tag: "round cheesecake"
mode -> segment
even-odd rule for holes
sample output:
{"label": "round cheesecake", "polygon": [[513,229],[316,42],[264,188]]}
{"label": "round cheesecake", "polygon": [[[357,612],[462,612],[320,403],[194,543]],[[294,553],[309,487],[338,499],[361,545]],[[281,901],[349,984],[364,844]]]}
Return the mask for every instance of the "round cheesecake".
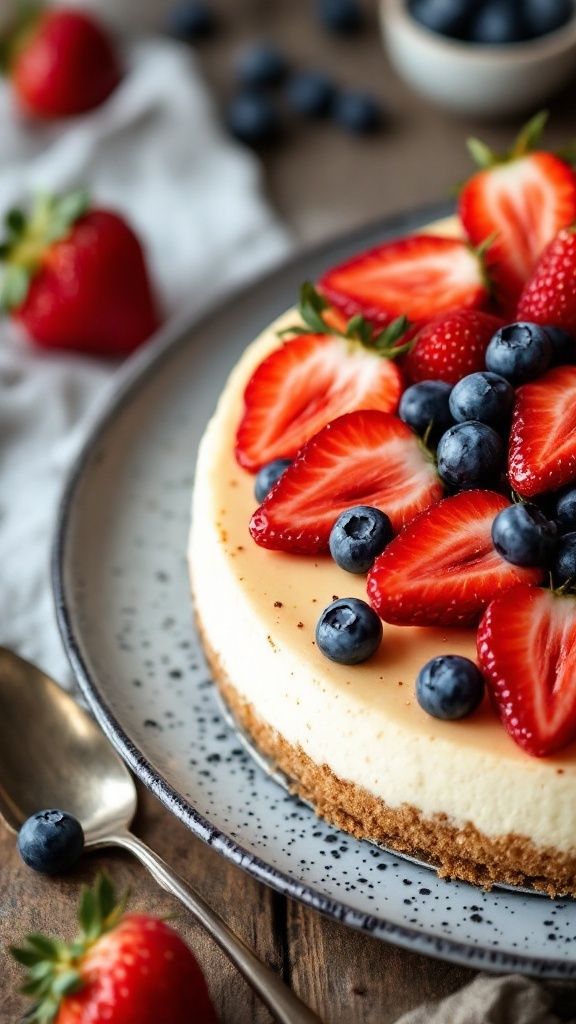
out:
{"label": "round cheesecake", "polygon": [[553,895],[576,893],[576,744],[546,758],[533,758],[518,747],[502,726],[487,698],[472,716],[452,723],[429,717],[415,701],[415,679],[422,665],[439,654],[460,654],[476,660],[475,630],[384,625],[383,641],[375,655],[362,665],[348,666],[326,660],[315,644],[315,628],[322,610],[337,597],[366,598],[366,578],[342,571],[328,555],[302,556],[267,550],[254,543],[247,528],[256,505],[253,476],[238,466],[234,454],[236,430],[242,414],[244,388],[260,361],[280,343],[279,331],[298,322],[293,309],[265,330],[246,351],[229,378],[200,446],[194,485],[189,560],[195,612],[209,664],[222,695],[259,749],[293,780],[294,791],[313,804],[318,814],[359,838],[367,838],[432,864],[442,876],[459,878],[488,887],[496,882],[529,885]]}

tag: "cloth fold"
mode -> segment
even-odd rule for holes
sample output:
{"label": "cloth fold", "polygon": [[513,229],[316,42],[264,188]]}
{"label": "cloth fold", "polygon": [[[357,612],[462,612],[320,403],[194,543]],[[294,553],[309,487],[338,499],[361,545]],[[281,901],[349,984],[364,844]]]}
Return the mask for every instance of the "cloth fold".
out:
{"label": "cloth fold", "polygon": [[[201,312],[232,287],[277,263],[292,248],[288,232],[276,219],[264,197],[259,161],[224,133],[190,48],[171,40],[148,38],[128,43],[125,54],[126,76],[108,102],[87,115],[50,125],[26,122],[16,114],[7,85],[0,86],[0,120],[4,128],[0,156],[0,213],[17,204],[26,204],[35,191],[60,192],[88,185],[97,204],[117,210],[133,225],[146,250],[148,264],[167,317],[178,315],[178,320]],[[63,480],[85,436],[93,411],[113,385],[116,365],[76,355],[41,352],[22,338],[7,320],[0,323],[0,564],[3,570],[0,591],[0,642],[35,661],[67,687],[73,687],[73,678],[56,628],[50,581],[50,549]]]}
{"label": "cloth fold", "polygon": [[534,980],[520,975],[490,976],[481,973],[470,983],[455,993],[439,1001],[428,1002],[401,1016],[395,1024],[560,1024],[560,1018],[551,1012],[553,995]]}

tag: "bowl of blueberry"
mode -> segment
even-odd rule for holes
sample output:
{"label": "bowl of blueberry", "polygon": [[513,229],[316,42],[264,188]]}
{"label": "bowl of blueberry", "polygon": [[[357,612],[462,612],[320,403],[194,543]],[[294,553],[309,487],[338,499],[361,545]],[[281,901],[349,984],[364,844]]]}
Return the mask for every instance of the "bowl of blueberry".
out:
{"label": "bowl of blueberry", "polygon": [[537,107],[567,83],[576,72],[576,0],[381,0],[381,23],[387,53],[394,68],[407,83],[431,101],[456,113],[492,118],[514,115]]}

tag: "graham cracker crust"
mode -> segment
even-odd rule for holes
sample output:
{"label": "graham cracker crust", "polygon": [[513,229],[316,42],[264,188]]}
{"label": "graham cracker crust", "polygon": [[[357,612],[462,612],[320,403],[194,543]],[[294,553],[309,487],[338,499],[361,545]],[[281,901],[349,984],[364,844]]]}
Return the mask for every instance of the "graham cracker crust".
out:
{"label": "graham cracker crust", "polygon": [[416,807],[406,804],[394,808],[356,784],[339,778],[328,765],[315,763],[299,745],[293,745],[259,716],[257,711],[238,691],[222,668],[219,657],[207,641],[197,614],[197,622],[207,659],[222,696],[243,728],[250,734],[259,750],[292,780],[291,791],[313,805],[318,816],[358,839],[367,839],[423,861],[434,867],[439,877],[463,880],[488,890],[496,883],[531,887],[554,898],[562,896],[576,896],[576,855],[561,853],[551,848],[537,846],[528,837],[511,833],[494,837],[478,831],[472,823],[455,824],[443,813],[426,817]]}

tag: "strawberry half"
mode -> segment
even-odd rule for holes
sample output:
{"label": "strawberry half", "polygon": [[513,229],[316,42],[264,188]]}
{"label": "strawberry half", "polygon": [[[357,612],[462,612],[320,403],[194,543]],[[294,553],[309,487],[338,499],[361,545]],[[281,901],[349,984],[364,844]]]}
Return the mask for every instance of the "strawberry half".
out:
{"label": "strawberry half", "polygon": [[526,283],[520,297],[516,313],[515,320],[534,322],[544,326],[553,326],[560,327],[567,331],[576,339],[576,235],[574,227],[561,230],[540,256],[531,276]]}
{"label": "strawberry half", "polygon": [[474,139],[469,142],[470,149],[482,169],[470,178],[461,191],[458,207],[459,216],[471,243],[479,248],[490,239],[488,268],[500,306],[507,313],[513,313],[521,291],[542,252],[560,230],[576,220],[576,174],[566,162],[549,152],[532,150],[539,141],[546,119],[546,114],[539,114],[523,129],[510,152],[503,157],[496,155],[485,145]]}
{"label": "strawberry half", "polygon": [[511,485],[521,496],[528,497],[554,490],[576,479],[576,366],[560,366],[550,370],[537,380],[523,385],[516,392],[509,446],[508,473]]}
{"label": "strawberry half", "polygon": [[522,584],[495,598],[487,608],[479,627],[477,645],[480,664],[503,723],[514,740],[531,755],[544,756],[554,753],[576,739],[576,597]]}
{"label": "strawberry half", "polygon": [[482,258],[461,240],[432,235],[420,234],[389,242],[359,254],[325,272],[319,282],[319,289],[332,304],[348,316],[361,315],[372,323],[387,324],[403,314],[412,322],[424,323],[443,313],[456,308],[483,308],[489,304],[490,298],[484,272]]}
{"label": "strawberry half", "polygon": [[263,547],[303,554],[313,554],[328,550],[329,535],[336,518],[345,510],[357,504],[365,504],[379,508],[389,516],[396,532],[419,511],[442,497],[442,486],[432,459],[414,433],[393,414],[374,410],[362,410],[343,415],[330,423],[308,441],[254,514],[250,523],[250,532],[254,540]]}
{"label": "strawberry half", "polygon": [[398,625],[469,625],[475,623],[479,615],[496,594],[522,581],[538,584],[542,581],[543,573],[536,569],[523,569],[506,562],[495,550],[491,537],[491,527],[496,514],[509,504],[506,498],[494,492],[477,490],[461,492],[430,507],[415,517],[378,557],[369,573],[367,586],[370,603],[384,621]]}
{"label": "strawberry half", "polygon": [[406,327],[406,319],[400,318],[385,331],[374,338],[371,326],[358,318],[351,320],[343,333],[326,321],[331,311],[323,298],[309,285],[304,285],[301,293],[300,312],[308,329],[294,328],[296,335],[270,354],[256,369],[245,390],[245,408],[236,436],[236,458],[240,465],[253,473],[277,457],[292,458],[307,440],[333,419],[350,411],[369,408],[395,412],[403,389],[402,373],[393,361],[404,349],[396,344]]}
{"label": "strawberry half", "polygon": [[454,385],[464,376],[485,369],[485,353],[490,340],[503,322],[491,314],[477,310],[456,310],[436,318],[420,329],[404,362],[404,369],[408,377],[413,383],[429,380],[441,380]]}

